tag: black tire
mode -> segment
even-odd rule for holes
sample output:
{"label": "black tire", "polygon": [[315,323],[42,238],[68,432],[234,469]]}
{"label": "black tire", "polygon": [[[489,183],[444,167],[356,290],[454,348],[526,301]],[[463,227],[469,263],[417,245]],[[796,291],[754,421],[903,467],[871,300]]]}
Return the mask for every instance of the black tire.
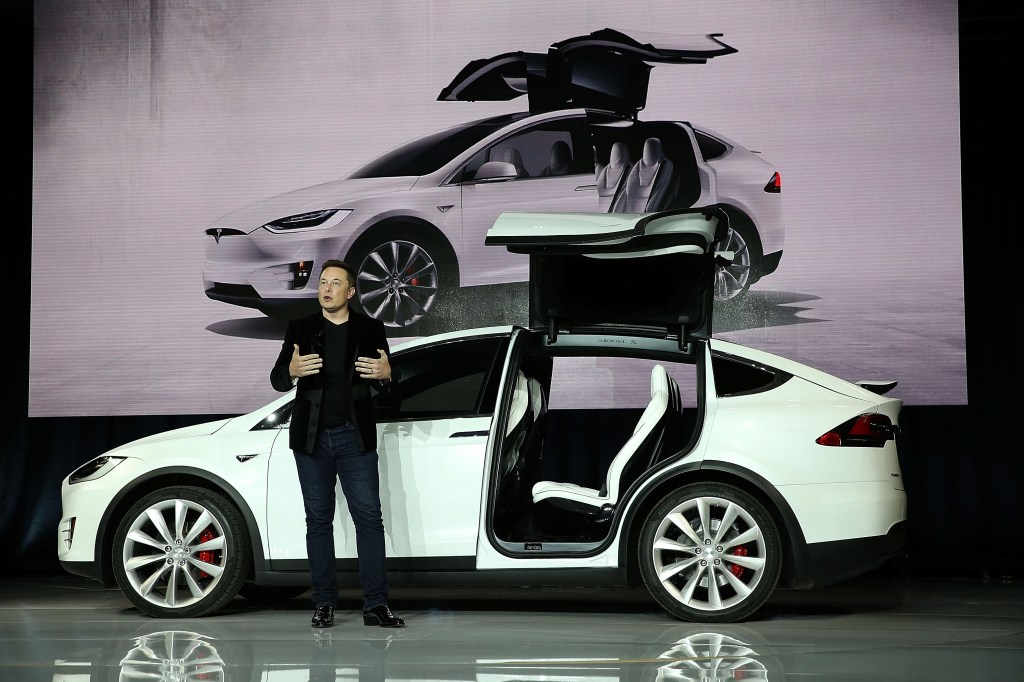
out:
{"label": "black tire", "polygon": [[763,505],[748,493],[729,485],[714,483],[699,483],[685,486],[669,494],[657,504],[645,520],[639,540],[638,557],[641,574],[648,591],[669,614],[683,621],[714,623],[734,622],[747,618],[761,607],[771,595],[778,581],[782,564],[781,544],[775,522]]}
{"label": "black tire", "polygon": [[356,294],[352,301],[356,309],[383,322],[389,328],[408,328],[427,316],[458,284],[458,271],[457,262],[449,244],[426,228],[409,225],[396,225],[374,229],[358,239],[346,256],[346,261],[357,271]]}
{"label": "black tire", "polygon": [[752,226],[745,225],[737,221],[735,225],[730,226],[724,239],[715,245],[715,252],[732,251],[734,255],[733,263],[729,265],[716,266],[714,295],[717,302],[740,300],[758,279],[758,267],[761,257],[761,247]]}
{"label": "black tire", "polygon": [[202,616],[217,611],[237,595],[245,580],[251,560],[241,513],[232,502],[220,494],[195,486],[171,486],[147,494],[132,506],[119,522],[112,549],[112,566],[117,583],[121,590],[140,611],[152,616],[162,618]]}
{"label": "black tire", "polygon": [[251,583],[246,583],[241,587],[240,594],[245,598],[257,603],[264,604],[272,604],[290,600],[299,596],[310,589],[308,586],[296,586],[258,585]]}

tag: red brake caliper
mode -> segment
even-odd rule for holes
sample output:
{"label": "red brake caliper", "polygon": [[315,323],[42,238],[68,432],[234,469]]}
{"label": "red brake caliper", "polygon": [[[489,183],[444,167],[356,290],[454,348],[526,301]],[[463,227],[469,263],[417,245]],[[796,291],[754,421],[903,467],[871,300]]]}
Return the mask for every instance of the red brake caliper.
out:
{"label": "red brake caliper", "polygon": [[[737,577],[742,577],[745,570],[742,566],[734,563],[730,563],[729,568],[732,573]],[[732,554],[738,556],[748,556],[748,549],[744,546],[738,546],[732,552]]]}
{"label": "red brake caliper", "polygon": [[[210,550],[203,550],[198,553],[198,559],[203,562],[213,564],[215,560],[214,557],[214,551]],[[204,543],[214,538],[215,536],[212,530],[207,529],[199,536],[199,543]],[[209,577],[209,574],[200,570],[199,573],[199,578],[202,579]]]}

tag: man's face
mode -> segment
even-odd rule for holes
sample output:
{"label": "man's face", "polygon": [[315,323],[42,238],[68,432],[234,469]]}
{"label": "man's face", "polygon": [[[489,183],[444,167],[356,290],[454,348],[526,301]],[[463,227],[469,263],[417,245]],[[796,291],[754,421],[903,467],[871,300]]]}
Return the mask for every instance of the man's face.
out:
{"label": "man's face", "polygon": [[324,311],[330,313],[336,312],[347,306],[348,300],[355,294],[355,289],[349,281],[347,272],[341,268],[329,267],[324,269],[320,277],[318,291],[319,302]]}

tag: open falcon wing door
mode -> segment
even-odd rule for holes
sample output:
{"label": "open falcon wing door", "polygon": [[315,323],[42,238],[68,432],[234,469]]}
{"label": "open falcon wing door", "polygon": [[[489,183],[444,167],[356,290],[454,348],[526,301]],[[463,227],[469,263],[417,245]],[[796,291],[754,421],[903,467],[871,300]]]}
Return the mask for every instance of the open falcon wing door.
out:
{"label": "open falcon wing door", "polygon": [[580,108],[609,112],[621,117],[634,119],[646,103],[651,65],[655,63],[702,64],[715,57],[738,51],[719,40],[720,34],[670,35],[651,35],[634,33],[634,37],[607,28],[585,35],[571,38],[552,44],[547,53],[512,52],[470,62],[438,96],[438,101],[507,101],[527,93],[531,112],[536,113],[569,108]]}
{"label": "open falcon wing door", "polygon": [[530,255],[530,328],[546,331],[549,343],[556,343],[560,335],[572,334],[578,344],[583,336],[599,337],[603,346],[616,336],[647,337],[686,351],[690,339],[710,339],[715,265],[714,243],[724,237],[728,226],[726,213],[719,206],[641,214],[591,213],[530,213],[508,212],[501,214],[485,238],[486,245],[504,246],[511,252]]}

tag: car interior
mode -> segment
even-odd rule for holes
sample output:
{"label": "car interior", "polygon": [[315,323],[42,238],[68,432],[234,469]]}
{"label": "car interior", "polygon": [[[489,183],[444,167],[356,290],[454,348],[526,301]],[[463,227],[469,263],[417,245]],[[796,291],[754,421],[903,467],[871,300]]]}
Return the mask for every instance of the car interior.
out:
{"label": "car interior", "polygon": [[[544,352],[527,353],[517,371],[510,412],[497,466],[493,522],[495,537],[513,549],[522,549],[522,543],[596,543],[607,537],[615,509],[629,487],[650,467],[690,448],[697,432],[696,369],[690,364],[633,358],[554,357]],[[606,381],[592,387],[591,408],[564,409],[584,365],[607,377]],[[613,370],[625,368],[633,379],[628,385],[621,380],[622,372]]]}

